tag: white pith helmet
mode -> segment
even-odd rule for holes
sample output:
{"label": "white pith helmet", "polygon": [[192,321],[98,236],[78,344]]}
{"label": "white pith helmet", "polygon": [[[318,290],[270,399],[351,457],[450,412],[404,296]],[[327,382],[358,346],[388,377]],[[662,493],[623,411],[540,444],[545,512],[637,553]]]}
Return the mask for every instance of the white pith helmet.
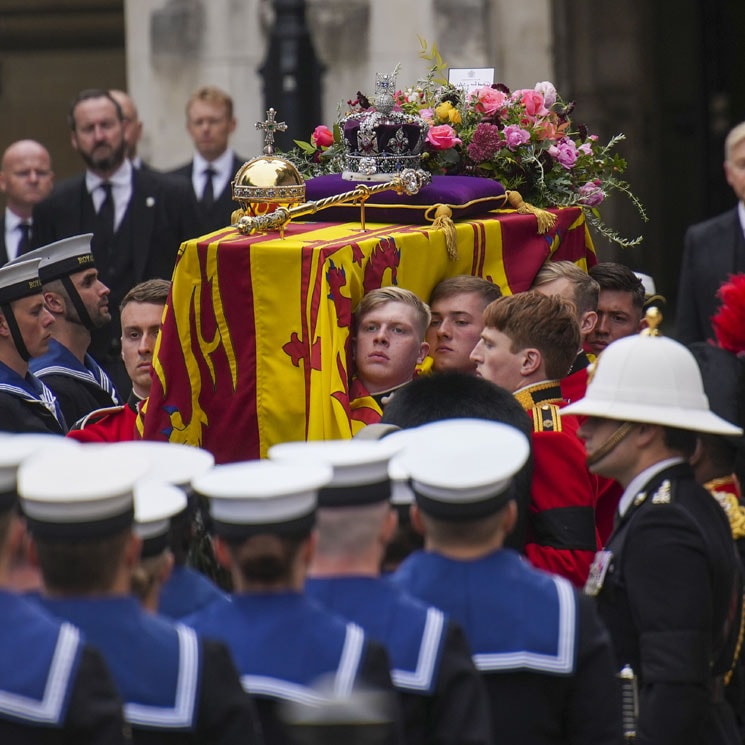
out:
{"label": "white pith helmet", "polygon": [[617,339],[605,349],[596,361],[584,398],[562,409],[560,413],[599,417],[609,419],[662,425],[699,432],[726,435],[741,435],[743,430],[711,412],[698,365],[693,355],[685,346],[667,337],[635,336]]}

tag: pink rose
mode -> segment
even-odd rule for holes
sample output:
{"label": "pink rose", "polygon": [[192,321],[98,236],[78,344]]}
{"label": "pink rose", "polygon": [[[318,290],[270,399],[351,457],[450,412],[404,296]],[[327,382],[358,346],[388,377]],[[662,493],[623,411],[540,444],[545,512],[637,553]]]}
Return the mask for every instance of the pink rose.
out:
{"label": "pink rose", "polygon": [[592,207],[596,206],[604,200],[605,194],[602,189],[598,180],[589,181],[579,188],[579,202],[584,205]]}
{"label": "pink rose", "polygon": [[319,125],[314,130],[311,136],[311,143],[318,147],[328,147],[333,144],[334,140],[333,132],[325,125]]}
{"label": "pink rose", "polygon": [[436,150],[447,150],[462,142],[456,135],[455,130],[448,124],[435,126],[430,128],[426,137],[426,141]]}
{"label": "pink rose", "polygon": [[549,113],[544,104],[544,99],[542,94],[535,90],[526,90],[522,92],[520,100],[528,116],[533,117],[541,117],[545,116]]}
{"label": "pink rose", "polygon": [[487,86],[476,88],[472,93],[472,97],[476,99],[475,109],[487,116],[493,116],[502,106],[506,99],[506,95],[501,91]]}
{"label": "pink rose", "polygon": [[503,132],[505,139],[508,148],[513,151],[523,144],[527,143],[530,139],[530,133],[516,125],[509,125],[504,128]]}
{"label": "pink rose", "polygon": [[553,156],[566,170],[571,170],[575,164],[578,156],[577,148],[573,141],[568,138],[563,138],[555,145],[551,146],[548,150],[549,155]]}

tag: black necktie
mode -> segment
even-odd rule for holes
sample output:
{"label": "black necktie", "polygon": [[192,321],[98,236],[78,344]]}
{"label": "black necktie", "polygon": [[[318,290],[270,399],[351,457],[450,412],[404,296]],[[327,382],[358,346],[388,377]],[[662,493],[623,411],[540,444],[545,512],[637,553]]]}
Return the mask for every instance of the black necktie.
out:
{"label": "black necktie", "polygon": [[205,178],[204,187],[202,193],[201,204],[205,209],[209,209],[214,203],[214,196],[213,177],[217,172],[209,166],[203,172]]}
{"label": "black necktie", "polygon": [[99,186],[104,192],[105,196],[97,214],[98,218],[98,229],[96,232],[100,233],[101,243],[108,246],[109,243],[114,234],[115,220],[115,209],[112,191],[112,184],[108,182],[104,182]]}
{"label": "black necktie", "polygon": [[18,225],[18,229],[20,233],[20,238],[18,244],[17,256],[20,256],[29,250],[30,242],[30,237],[31,227],[30,223],[23,222]]}

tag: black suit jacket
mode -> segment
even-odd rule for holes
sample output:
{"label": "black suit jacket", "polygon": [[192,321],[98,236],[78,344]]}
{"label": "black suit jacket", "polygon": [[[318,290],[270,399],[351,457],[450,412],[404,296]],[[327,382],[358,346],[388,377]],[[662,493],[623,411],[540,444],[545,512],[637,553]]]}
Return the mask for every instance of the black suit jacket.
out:
{"label": "black suit jacket", "polygon": [[745,271],[745,240],[739,220],[737,207],[718,216],[692,226],[686,231],[679,283],[677,307],[677,338],[685,344],[707,340],[713,337],[711,318],[719,308],[717,292],[722,283],[726,281],[731,274]]}
{"label": "black suit jacket", "polygon": [[[230,225],[232,212],[239,207],[238,203],[233,201],[230,181],[219,195],[217,195],[211,209],[205,210],[198,200],[198,195],[194,193],[192,178],[193,166],[193,161],[171,171],[167,175],[177,180],[188,183],[194,206],[199,222],[199,231],[201,235],[225,228]],[[234,155],[232,168],[233,176],[245,161],[238,156]]]}
{"label": "black suit jacket", "polygon": [[132,196],[124,217],[115,237],[115,253],[128,257],[124,272],[115,258],[109,259],[96,242],[97,219],[91,197],[86,188],[84,174],[72,177],[56,185],[51,195],[34,207],[31,247],[35,248],[74,235],[90,232],[94,233],[92,248],[102,279],[111,291],[109,307],[113,323],[93,332],[93,340],[89,351],[110,376],[120,393],[126,398],[131,385],[120,359],[119,344],[120,331],[119,304],[128,290],[137,283],[153,278],[171,278],[181,242],[199,235],[189,190],[183,185],[154,172],[132,168]]}
{"label": "black suit jacket", "polygon": [[[179,247],[183,241],[196,236],[196,224],[189,206],[189,194],[182,186],[151,171],[132,169],[132,194],[127,216],[131,219],[132,231],[131,242],[135,283],[158,277],[170,279]],[[51,195],[34,208],[33,219],[34,226],[31,247],[35,248],[74,235],[96,231],[95,217],[87,208],[91,198],[86,189],[84,173],[63,181],[55,187]]]}
{"label": "black suit jacket", "polygon": [[737,611],[742,588],[738,558],[727,517],[717,501],[696,482],[687,463],[665,469],[644,485],[616,527],[605,548],[613,555],[597,598],[598,609],[611,634],[618,670],[628,663],[639,677],[639,719],[637,731],[639,745],[711,745],[740,743],[731,710],[717,698],[717,683],[730,667],[740,625]]}

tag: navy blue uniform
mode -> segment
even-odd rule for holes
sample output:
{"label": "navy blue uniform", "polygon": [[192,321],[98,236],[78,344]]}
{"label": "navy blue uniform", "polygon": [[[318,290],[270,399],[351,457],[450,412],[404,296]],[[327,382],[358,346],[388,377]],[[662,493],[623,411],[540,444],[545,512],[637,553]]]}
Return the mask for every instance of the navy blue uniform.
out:
{"label": "navy blue uniform", "polygon": [[525,745],[546,745],[550,744],[601,745],[622,743],[620,696],[614,672],[610,641],[589,599],[578,594],[566,579],[534,569],[514,551],[504,548],[479,559],[458,561],[430,552],[416,552],[406,559],[391,580],[417,597],[442,609],[464,629],[477,668],[483,674],[490,700],[493,730],[500,741]]}
{"label": "navy blue uniform", "polygon": [[83,630],[88,638],[102,653],[124,702],[125,719],[131,724],[134,743],[202,743],[211,745],[240,743],[247,744],[261,742],[255,710],[250,699],[242,690],[235,669],[224,645],[199,639],[193,629],[144,612],[132,597],[106,597],[91,599],[43,599],[52,613],[71,622]]}
{"label": "navy blue uniform", "polygon": [[358,686],[392,690],[388,658],[382,647],[368,642],[361,628],[336,616],[298,592],[235,594],[231,601],[214,603],[185,621],[206,637],[223,640],[229,647],[241,676],[243,687],[256,699],[266,745],[290,743],[277,711],[278,704],[284,701],[308,703],[319,697],[313,687],[323,679],[331,682],[333,692],[340,696],[348,695]]}
{"label": "navy blue uniform", "polygon": [[596,583],[598,609],[611,634],[618,668],[629,664],[639,678],[639,717],[637,742],[641,745],[691,745],[740,743],[732,712],[723,695],[723,678],[732,664],[734,646],[740,626],[738,611],[741,590],[739,561],[726,515],[716,500],[696,483],[688,465],[681,463],[658,473],[638,492],[605,546],[611,557],[604,578]]}
{"label": "navy blue uniform", "polygon": [[53,394],[42,382],[30,373],[22,377],[0,361],[0,431],[31,433],[65,434],[67,427],[64,418]]}
{"label": "navy blue uniform", "polygon": [[369,636],[385,645],[390,659],[392,680],[401,697],[406,738],[409,743],[457,743],[461,745],[492,742],[488,703],[483,683],[471,659],[470,650],[460,628],[450,622],[441,611],[418,601],[385,580],[371,577],[335,577],[306,580],[306,592],[331,610],[361,626]]}
{"label": "navy blue uniform", "polygon": [[66,422],[71,425],[92,411],[119,405],[120,401],[112,381],[91,356],[86,354],[83,364],[63,345],[52,338],[47,353],[30,361],[29,366],[31,372],[49,388],[56,398]]}
{"label": "navy blue uniform", "polygon": [[175,566],[170,577],[160,590],[158,612],[166,617],[177,620],[193,614],[204,608],[212,602],[225,600],[229,597],[224,593],[202,573],[187,566]]}
{"label": "navy blue uniform", "polygon": [[62,623],[49,616],[33,602],[9,592],[0,589],[0,614],[3,630],[0,641],[0,741],[5,745],[55,745],[122,744],[131,742],[123,714],[121,700],[100,654],[85,643],[78,629],[68,623]]}

